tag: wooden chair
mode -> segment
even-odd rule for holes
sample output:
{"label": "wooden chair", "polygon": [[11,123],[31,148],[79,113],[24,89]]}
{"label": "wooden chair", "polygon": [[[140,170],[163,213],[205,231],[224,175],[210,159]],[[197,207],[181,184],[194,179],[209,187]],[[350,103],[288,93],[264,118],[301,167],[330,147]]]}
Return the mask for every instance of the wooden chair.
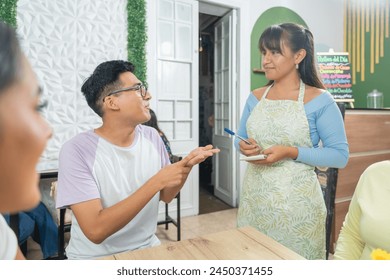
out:
{"label": "wooden chair", "polygon": [[[169,226],[170,223],[174,224],[177,228],[177,241],[180,241],[181,239],[181,221],[180,216],[181,218],[180,209],[180,192],[176,195],[175,199],[177,200],[177,214],[176,219],[173,219],[169,214],[168,203],[165,203],[165,219],[161,221],[158,221],[158,225],[165,224],[165,229],[168,230]],[[179,161],[183,158],[178,156],[173,156],[173,160],[172,163],[174,163]]]}
{"label": "wooden chair", "polygon": [[165,203],[165,219],[161,221],[158,221],[158,225],[165,224],[165,229],[168,230],[169,226],[170,223],[174,224],[177,228],[177,241],[180,241],[181,239],[181,230],[180,211],[180,191],[176,196],[175,198],[177,199],[177,215],[176,220],[172,218],[169,214],[168,203]]}
{"label": "wooden chair", "polygon": [[[70,232],[71,228],[71,216],[72,214],[71,209],[67,208],[60,208],[62,209],[58,209],[57,213],[58,235],[58,259],[63,260],[63,259],[67,259],[65,249],[65,233]],[[50,195],[55,201],[56,199],[56,195],[57,181],[53,181],[51,185],[51,190]]]}
{"label": "wooden chair", "polygon": [[70,232],[71,226],[71,222],[67,221],[66,222],[65,216],[66,218],[66,212],[72,210],[65,208],[61,208],[60,210],[58,228],[58,259],[67,259],[65,251],[65,234],[66,232]]}
{"label": "wooden chair", "polygon": [[[331,243],[334,225],[335,201],[336,192],[338,175],[338,168],[324,168],[316,167],[315,171],[319,180],[323,194],[327,210],[326,225],[326,259],[328,259],[330,253],[334,253],[333,246]],[[336,102],[339,108],[344,120],[345,112],[345,103]]]}
{"label": "wooden chair", "polygon": [[324,198],[325,203],[327,210],[326,225],[325,223],[326,229],[326,259],[328,259],[330,253],[334,253],[331,244],[332,230],[333,226],[334,214],[335,198],[337,182],[338,172],[338,168],[326,168],[326,169],[315,167],[315,171],[319,179]]}

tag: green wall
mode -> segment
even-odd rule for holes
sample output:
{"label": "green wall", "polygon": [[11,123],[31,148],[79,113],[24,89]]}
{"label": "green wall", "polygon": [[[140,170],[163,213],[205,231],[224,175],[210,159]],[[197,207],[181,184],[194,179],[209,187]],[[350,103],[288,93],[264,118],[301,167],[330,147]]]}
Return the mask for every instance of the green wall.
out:
{"label": "green wall", "polygon": [[261,60],[261,56],[258,47],[258,42],[261,35],[264,30],[271,25],[286,22],[292,22],[300,24],[306,27],[308,26],[306,24],[300,16],[291,10],[287,8],[283,7],[274,7],[267,10],[259,16],[252,30],[251,37],[251,90],[264,86],[268,82],[263,73],[254,73],[253,70],[255,68],[261,68],[260,62]]}

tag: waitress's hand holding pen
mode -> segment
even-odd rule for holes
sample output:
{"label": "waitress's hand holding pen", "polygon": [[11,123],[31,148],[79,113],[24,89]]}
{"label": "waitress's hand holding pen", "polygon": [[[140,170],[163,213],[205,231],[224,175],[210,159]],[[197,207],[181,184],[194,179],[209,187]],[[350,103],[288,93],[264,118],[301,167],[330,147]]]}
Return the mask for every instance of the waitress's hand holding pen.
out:
{"label": "waitress's hand holding pen", "polygon": [[239,143],[241,153],[245,155],[246,156],[250,156],[259,155],[262,149],[261,148],[253,138],[246,139],[231,130],[227,128],[224,128],[224,131],[229,134],[238,138],[241,140]]}
{"label": "waitress's hand holding pen", "polygon": [[249,144],[245,141],[240,141],[239,144],[241,153],[246,156],[253,156],[258,155],[260,154],[262,149],[257,143],[254,139],[250,138],[247,138],[249,139],[245,139],[251,144]]}

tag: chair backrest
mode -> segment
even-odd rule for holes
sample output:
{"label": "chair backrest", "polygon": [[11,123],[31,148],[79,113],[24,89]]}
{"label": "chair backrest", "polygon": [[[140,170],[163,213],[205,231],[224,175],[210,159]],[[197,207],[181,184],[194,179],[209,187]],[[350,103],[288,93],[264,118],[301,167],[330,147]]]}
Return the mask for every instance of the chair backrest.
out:
{"label": "chair backrest", "polygon": [[[338,168],[330,168],[316,167],[315,171],[319,180],[323,194],[325,203],[327,209],[326,226],[326,257],[328,260],[329,253],[333,253],[333,246],[331,243],[333,232],[334,225],[335,205],[335,199],[337,186],[338,174]],[[345,112],[345,103],[337,102],[339,108],[344,120]]]}
{"label": "chair backrest", "polygon": [[[70,232],[71,227],[72,213],[71,209],[67,208],[60,208],[62,209],[57,209],[57,214],[58,236],[58,259],[66,259],[65,248],[65,234],[66,232]],[[53,183],[52,181],[50,195],[54,200],[56,200],[57,192],[57,181],[54,181]]]}
{"label": "chair backrest", "polygon": [[[55,201],[56,201],[57,191],[57,181],[53,181],[51,184],[50,195],[53,199]],[[66,208],[64,219],[64,223],[67,224],[71,224],[72,214],[72,212],[70,208]],[[57,209],[57,224],[60,224],[60,210],[62,209]]]}
{"label": "chair backrest", "polygon": [[333,249],[331,245],[332,232],[334,217],[335,197],[337,184],[338,172],[338,168],[322,168],[316,167],[315,170],[323,193],[325,204],[327,209],[326,226],[326,257],[328,260],[329,253],[333,253]]}

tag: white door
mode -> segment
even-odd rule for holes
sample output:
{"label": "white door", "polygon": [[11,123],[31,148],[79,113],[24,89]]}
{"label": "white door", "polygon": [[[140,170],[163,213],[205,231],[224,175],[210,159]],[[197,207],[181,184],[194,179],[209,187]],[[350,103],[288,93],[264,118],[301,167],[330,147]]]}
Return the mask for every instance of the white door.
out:
{"label": "white door", "polygon": [[[154,99],[159,125],[170,141],[173,154],[184,156],[197,147],[199,142],[198,135],[199,122],[198,117],[198,21],[198,1],[192,0],[158,0],[156,10],[156,64],[152,66],[157,68],[156,74],[157,78]],[[198,193],[199,177],[198,165],[191,172],[181,192],[181,200],[182,216],[198,214],[199,206],[199,197]],[[177,209],[172,205],[171,210]]]}
{"label": "white door", "polygon": [[214,90],[215,94],[214,101],[214,115],[215,119],[213,140],[213,144],[221,150],[219,154],[215,155],[214,168],[215,187],[214,192],[216,196],[231,206],[236,207],[237,201],[236,171],[237,169],[237,154],[233,146],[233,138],[224,132],[224,128],[228,128],[234,131],[237,129],[234,120],[236,113],[236,102],[232,101],[236,94],[236,56],[236,11],[232,10],[219,21],[215,27],[215,34],[214,49],[215,53],[214,62]]}

